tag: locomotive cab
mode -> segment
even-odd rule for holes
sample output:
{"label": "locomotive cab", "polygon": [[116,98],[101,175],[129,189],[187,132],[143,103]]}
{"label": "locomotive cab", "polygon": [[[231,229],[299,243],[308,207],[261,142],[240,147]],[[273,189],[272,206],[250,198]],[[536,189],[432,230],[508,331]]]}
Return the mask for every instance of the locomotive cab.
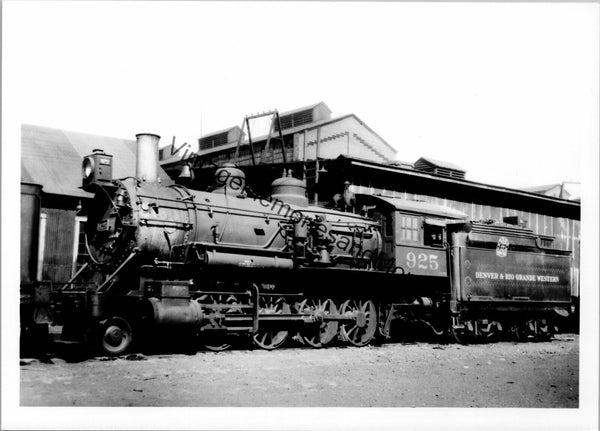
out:
{"label": "locomotive cab", "polygon": [[424,202],[379,196],[359,195],[360,200],[371,212],[372,217],[380,223],[383,242],[383,250],[385,258],[394,262],[395,268],[399,271],[407,274],[437,276],[443,277],[448,275],[446,252],[448,240],[447,226],[466,223],[467,216],[463,213],[452,209]]}

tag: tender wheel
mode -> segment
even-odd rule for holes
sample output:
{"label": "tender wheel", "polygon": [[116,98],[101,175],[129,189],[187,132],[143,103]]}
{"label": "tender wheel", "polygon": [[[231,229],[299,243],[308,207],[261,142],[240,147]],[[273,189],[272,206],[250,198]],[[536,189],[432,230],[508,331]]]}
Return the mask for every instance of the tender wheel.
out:
{"label": "tender wheel", "polygon": [[553,327],[545,320],[538,321],[536,336],[536,340],[541,341],[547,341],[551,339],[553,335]]}
{"label": "tender wheel", "polygon": [[[327,321],[317,320],[316,323],[307,325],[301,332],[302,340],[307,344],[315,348],[320,348],[329,344],[336,337],[338,330],[338,321]],[[314,313],[315,317],[318,319],[325,315],[333,314],[337,314],[337,308],[334,302],[330,299],[306,299],[300,305],[298,310],[302,313]]]}
{"label": "tender wheel", "polygon": [[104,353],[111,356],[116,356],[124,354],[129,348],[133,340],[131,327],[125,319],[118,317],[109,318],[102,326],[101,333],[101,348]]}
{"label": "tender wheel", "polygon": [[352,317],[353,321],[349,323],[344,323],[340,325],[340,334],[343,340],[347,341],[351,344],[358,347],[365,346],[374,338],[377,328],[377,323],[378,319],[375,304],[370,300],[348,300],[341,305],[340,310],[340,314]]}
{"label": "tender wheel", "polygon": [[289,335],[289,331],[285,330],[279,330],[272,327],[270,323],[260,321],[260,315],[277,314],[290,314],[290,307],[283,298],[269,295],[261,295],[259,301],[259,329],[254,335],[254,343],[262,349],[271,350],[278,348],[285,343]]}
{"label": "tender wheel", "polygon": [[543,320],[530,320],[524,323],[518,324],[513,326],[510,331],[518,341],[548,341],[552,336],[552,327],[546,322],[548,321],[541,319]]}
{"label": "tender wheel", "polygon": [[475,343],[482,342],[484,339],[480,333],[480,323],[476,320],[465,320],[460,322],[463,327],[455,327],[453,324],[450,328],[450,334],[454,341],[460,344],[470,344]]}
{"label": "tender wheel", "polygon": [[503,329],[500,322],[489,319],[480,319],[478,320],[470,321],[466,322],[466,326],[471,334],[472,340],[479,343],[484,343],[492,341],[500,337]]}
{"label": "tender wheel", "polygon": [[510,332],[517,341],[528,341],[536,339],[537,328],[536,321],[532,320],[528,320],[530,321],[515,324],[511,327]]}
{"label": "tender wheel", "polygon": [[510,327],[509,332],[509,333],[515,341],[525,341],[527,338],[527,334],[524,330],[521,325],[514,325]]}

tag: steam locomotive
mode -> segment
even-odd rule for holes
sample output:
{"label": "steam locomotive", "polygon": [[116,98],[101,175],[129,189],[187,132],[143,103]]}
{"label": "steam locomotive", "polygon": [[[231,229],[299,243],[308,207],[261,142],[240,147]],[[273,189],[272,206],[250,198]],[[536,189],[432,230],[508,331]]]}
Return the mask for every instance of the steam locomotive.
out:
{"label": "steam locomotive", "polygon": [[258,196],[247,187],[244,172],[230,163],[216,169],[212,186],[206,191],[193,190],[181,184],[165,187],[158,182],[158,135],[137,134],[137,175],[117,180],[112,178],[112,156],[97,151],[83,159],[83,188],[94,194],[85,230],[89,264],[100,280],[92,286],[77,283],[78,272],[63,288],[33,305],[32,315],[52,316],[53,324],[62,326],[62,340],[91,342],[108,355],[122,355],[138,340],[152,341],[157,334],[176,335],[195,347],[197,342],[211,350],[222,350],[246,340],[263,349],[275,349],[291,338],[316,349],[337,341],[363,347],[377,338],[390,339],[402,322],[418,322],[439,335],[448,334],[461,343],[476,342],[510,334],[520,339],[548,339],[571,312],[570,280],[571,252],[541,247],[539,238],[530,229],[487,220],[474,222],[455,209],[423,202],[360,194],[343,196],[337,208],[312,207],[307,200],[305,183],[287,173],[273,182],[271,196]]}

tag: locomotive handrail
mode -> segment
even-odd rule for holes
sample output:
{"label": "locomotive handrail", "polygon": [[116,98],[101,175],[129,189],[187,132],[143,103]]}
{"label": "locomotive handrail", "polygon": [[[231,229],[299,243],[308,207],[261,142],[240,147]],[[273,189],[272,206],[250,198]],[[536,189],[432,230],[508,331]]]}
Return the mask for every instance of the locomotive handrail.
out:
{"label": "locomotive handrail", "polygon": [[[211,211],[218,211],[224,214],[247,216],[264,217],[266,211],[262,210],[242,209],[232,210],[232,207],[225,206],[216,204],[212,201],[209,205],[203,202],[197,202],[192,199],[185,198],[187,201],[188,199],[195,209],[202,209],[205,207],[210,207]],[[316,207],[302,207],[301,211],[305,210],[312,214],[312,213],[330,215],[331,214],[327,209]],[[343,216],[356,219],[355,223],[361,222],[367,224],[372,221],[357,214],[349,213],[344,213]],[[188,203],[181,199],[175,199],[164,197],[158,198],[162,201],[172,202],[185,205]],[[275,213],[270,216],[272,219],[289,220],[289,217],[285,217],[283,216],[273,209],[269,212]],[[139,194],[136,196],[143,198],[154,199],[154,196],[143,194]],[[161,207],[173,209],[182,209],[182,206],[167,206],[163,204]],[[276,205],[279,201],[269,201]],[[338,220],[332,220],[331,223],[338,223]],[[280,202],[281,206],[286,205],[285,202]],[[310,219],[309,215],[304,215],[305,218]],[[257,197],[251,199],[259,199],[258,195]],[[362,227],[359,223],[357,227]]]}
{"label": "locomotive handrail", "polygon": [[[220,205],[210,204],[192,201],[190,201],[194,208],[195,209],[203,209],[207,208],[207,211],[211,212],[216,210],[220,210],[219,212],[223,214],[238,215],[245,216],[264,217],[266,211],[261,211],[246,209],[236,211],[232,211],[230,207]],[[175,209],[179,210],[185,208],[188,203],[181,200],[171,199],[164,197],[159,198],[164,201],[177,203],[185,206],[174,206],[162,205],[163,208]],[[287,218],[276,213],[272,218],[278,217],[282,220],[289,220],[289,216]],[[152,198],[154,197],[140,194],[138,197],[147,198]]]}
{"label": "locomotive handrail", "polygon": [[159,219],[151,218],[141,218],[139,222],[142,225],[153,225],[155,222],[157,226],[171,227],[175,227],[175,228],[179,227],[183,229],[188,229],[188,230],[192,228],[192,224],[188,222],[183,222],[172,220]]}
{"label": "locomotive handrail", "polygon": [[88,267],[89,263],[90,262],[86,262],[72,277],[66,284],[59,289],[61,291],[66,290],[68,286],[72,284],[77,277]]}
{"label": "locomotive handrail", "polygon": [[134,249],[129,255],[113,273],[98,287],[97,292],[104,292],[104,288],[108,285],[126,264],[137,255],[138,251],[137,249]]}
{"label": "locomotive handrail", "polygon": [[199,242],[191,242],[186,244],[182,244],[174,246],[174,248],[178,248],[182,247],[193,246],[197,251],[198,246],[203,247],[207,249],[223,250],[232,251],[240,250],[245,252],[249,251],[253,251],[260,252],[264,255],[282,255],[286,257],[292,255],[292,251],[285,251],[286,246],[280,249],[266,248],[261,248],[243,245],[239,244],[221,243],[217,243],[217,244],[209,242],[197,241]]}

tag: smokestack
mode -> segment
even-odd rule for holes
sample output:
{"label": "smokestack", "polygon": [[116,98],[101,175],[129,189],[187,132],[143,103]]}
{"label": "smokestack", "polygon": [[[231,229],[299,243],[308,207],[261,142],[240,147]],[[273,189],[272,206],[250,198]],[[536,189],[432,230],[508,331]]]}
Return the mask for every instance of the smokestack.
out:
{"label": "smokestack", "polygon": [[158,180],[158,145],[160,138],[160,136],[153,134],[136,134],[137,144],[136,178],[149,183],[156,183]]}

